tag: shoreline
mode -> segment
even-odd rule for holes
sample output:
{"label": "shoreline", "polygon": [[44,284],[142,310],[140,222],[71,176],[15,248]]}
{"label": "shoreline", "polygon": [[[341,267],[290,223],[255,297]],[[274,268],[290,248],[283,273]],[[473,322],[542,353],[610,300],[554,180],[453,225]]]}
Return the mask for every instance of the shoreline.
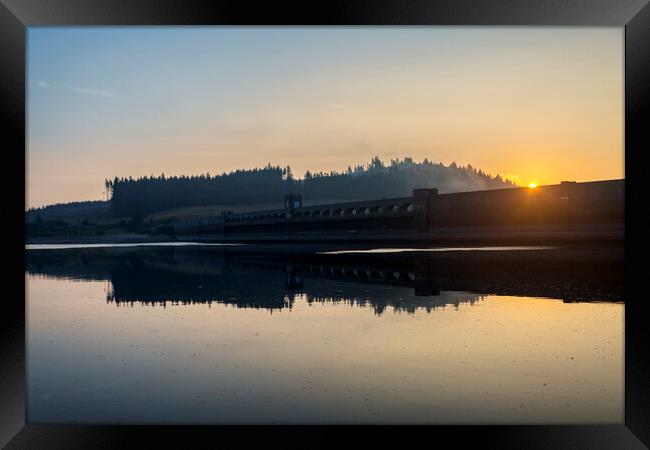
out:
{"label": "shoreline", "polygon": [[144,234],[132,233],[125,233],[123,234],[112,234],[97,236],[72,236],[50,237],[34,237],[25,239],[25,245],[41,245],[48,244],[55,245],[78,244],[130,244],[141,243],[170,242],[179,241],[175,237],[169,236],[153,236]]}

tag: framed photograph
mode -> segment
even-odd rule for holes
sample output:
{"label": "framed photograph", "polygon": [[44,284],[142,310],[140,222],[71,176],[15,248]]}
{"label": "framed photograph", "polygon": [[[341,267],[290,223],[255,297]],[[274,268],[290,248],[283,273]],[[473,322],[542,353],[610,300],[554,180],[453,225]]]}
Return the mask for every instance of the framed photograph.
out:
{"label": "framed photograph", "polygon": [[495,448],[643,449],[650,445],[650,360],[642,280],[632,269],[645,267],[641,248],[643,153],[648,146],[650,9],[646,0],[501,1],[332,2],[320,5],[243,4],[234,2],[162,1],[0,0],[3,119],[10,177],[5,177],[9,223],[8,281],[13,288],[3,308],[0,443],[7,448],[107,448],[223,442],[224,435],[240,443],[290,437],[296,441],[340,445],[342,429],[398,445],[414,437]]}

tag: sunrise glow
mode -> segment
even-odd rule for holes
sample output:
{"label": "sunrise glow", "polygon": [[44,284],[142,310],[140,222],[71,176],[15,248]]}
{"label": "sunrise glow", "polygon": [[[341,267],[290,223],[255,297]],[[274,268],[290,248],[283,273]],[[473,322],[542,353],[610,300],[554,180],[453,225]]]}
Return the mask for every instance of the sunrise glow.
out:
{"label": "sunrise glow", "polygon": [[617,28],[399,27],[347,27],[325,28],[285,27],[60,28],[34,27],[29,30],[27,90],[28,99],[27,206],[105,198],[104,179],[128,176],[212,174],[273,164],[289,165],[297,178],[308,172],[344,171],[377,155],[385,162],[403,157],[464,166],[468,164],[490,174],[547,185],[569,179],[579,181],[623,178],[623,32]]}

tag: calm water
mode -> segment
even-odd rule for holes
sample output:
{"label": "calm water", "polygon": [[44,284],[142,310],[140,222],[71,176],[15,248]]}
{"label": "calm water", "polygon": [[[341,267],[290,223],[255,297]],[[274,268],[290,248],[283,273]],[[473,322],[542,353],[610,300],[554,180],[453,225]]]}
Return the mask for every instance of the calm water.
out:
{"label": "calm water", "polygon": [[623,423],[624,317],[621,249],[485,251],[329,254],[301,249],[265,251],[251,247],[158,246],[43,250],[26,251],[27,323],[28,423]]}

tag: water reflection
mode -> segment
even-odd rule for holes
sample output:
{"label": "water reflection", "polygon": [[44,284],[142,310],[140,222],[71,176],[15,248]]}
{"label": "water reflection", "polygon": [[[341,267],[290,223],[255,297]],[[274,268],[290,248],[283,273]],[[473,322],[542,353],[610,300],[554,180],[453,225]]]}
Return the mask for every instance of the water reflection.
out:
{"label": "water reflection", "polygon": [[388,253],[381,255],[372,254],[313,252],[306,249],[275,251],[262,248],[222,248],[196,246],[192,247],[124,248],[92,248],[68,250],[27,252],[26,269],[29,274],[78,280],[108,280],[111,284],[106,300],[117,305],[221,303],[243,308],[256,308],[274,310],[293,307],[297,295],[304,295],[308,302],[342,302],[361,306],[370,305],[378,315],[389,306],[396,310],[411,313],[420,308],[428,312],[442,306],[476,302],[484,295],[507,295],[554,298],[566,301],[623,301],[623,270],[621,250],[617,248],[547,249],[542,252],[531,249],[500,252],[468,251],[428,254]]}
{"label": "water reflection", "polygon": [[324,249],[255,247],[153,246],[26,251],[27,315],[27,422],[32,423],[616,423],[623,421],[623,321],[622,250],[614,248],[489,251],[323,254]]}

